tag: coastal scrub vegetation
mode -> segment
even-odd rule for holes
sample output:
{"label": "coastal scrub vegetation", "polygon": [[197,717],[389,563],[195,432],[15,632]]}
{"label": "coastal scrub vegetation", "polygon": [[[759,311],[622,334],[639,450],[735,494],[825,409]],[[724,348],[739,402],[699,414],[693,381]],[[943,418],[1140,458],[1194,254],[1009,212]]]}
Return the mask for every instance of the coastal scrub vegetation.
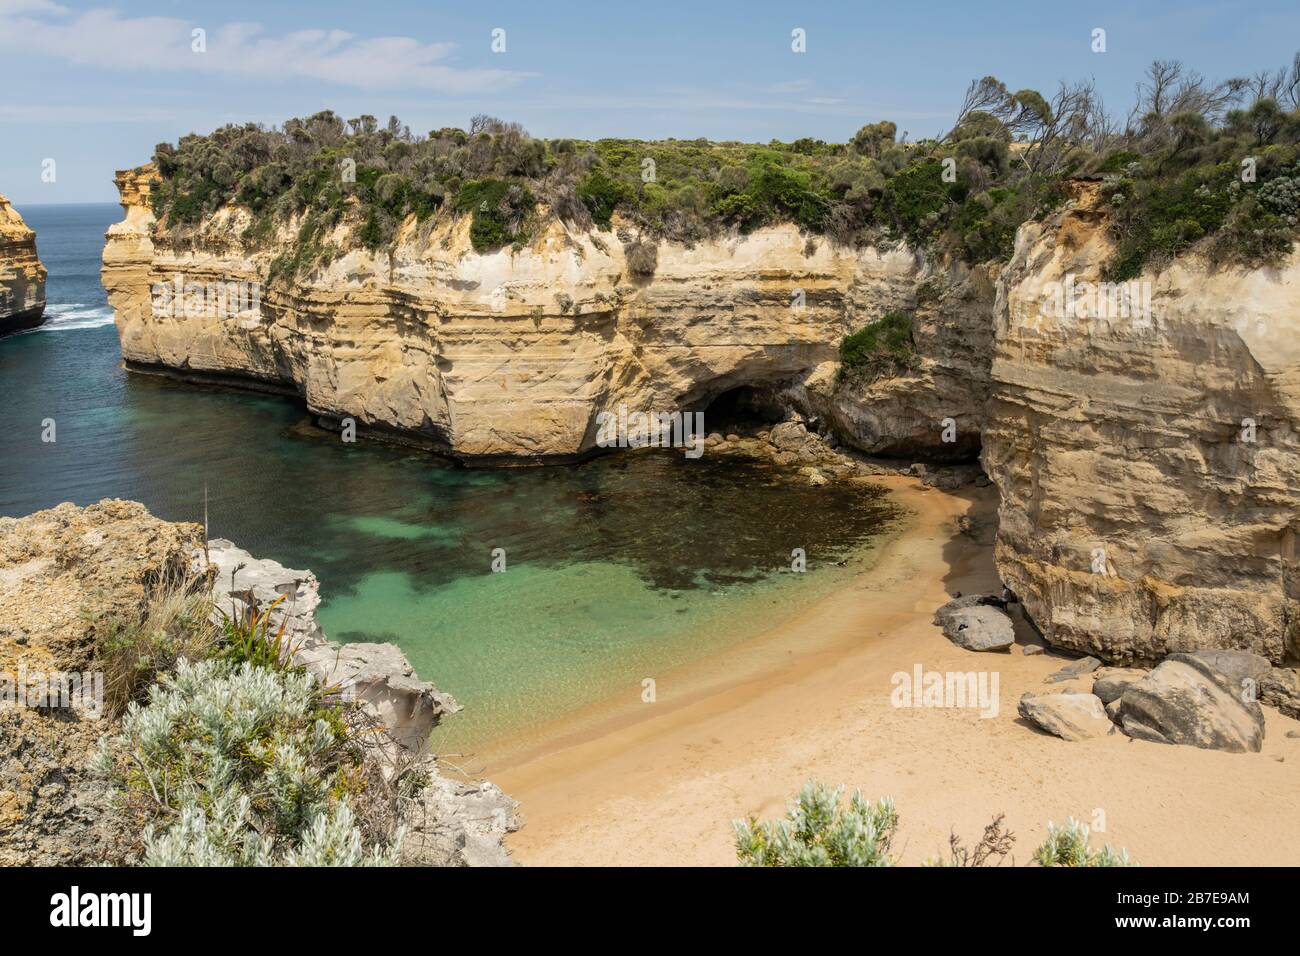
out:
{"label": "coastal scrub vegetation", "polygon": [[733,824],[738,857],[743,864],[762,867],[795,866],[881,867],[896,865],[890,849],[898,824],[898,814],[888,797],[876,802],[868,801],[856,790],[845,807],[841,802],[842,787],[832,788],[809,780],[800,792],[785,818],[774,822],[737,821]]}
{"label": "coastal scrub vegetation", "polygon": [[919,360],[912,336],[912,317],[905,312],[895,311],[886,314],[843,339],[840,346],[841,376],[868,380],[883,376],[898,375],[916,367]]}
{"label": "coastal scrub vegetation", "polygon": [[[765,867],[884,867],[897,865],[898,861],[890,852],[900,817],[889,797],[872,802],[855,790],[846,804],[842,799],[844,787],[832,787],[810,780],[803,786],[784,818],[761,823],[755,819],[733,822],[737,858],[742,865]],[[1131,866],[1126,849],[1116,850],[1109,845],[1099,849],[1091,848],[1089,828],[1072,819],[1061,829],[1049,822],[1049,838],[1034,851],[1033,862],[1045,867],[1100,866]],[[979,840],[969,848],[956,834],[951,835],[947,856],[927,859],[926,866],[980,867],[1001,865],[1011,851],[1016,838],[1005,826],[1001,813],[986,826]]]}
{"label": "coastal scrub vegetation", "polygon": [[114,626],[105,654],[111,702],[123,713],[117,734],[103,739],[90,769],[113,786],[114,804],[133,832],[141,833],[140,862],[156,866],[325,865],[389,865],[395,863],[403,837],[395,816],[392,788],[365,750],[377,731],[363,710],[294,664],[282,628],[271,630],[272,606],[235,617],[217,615],[204,578],[160,589],[138,622]]}
{"label": "coastal scrub vegetation", "polygon": [[1126,848],[1117,850],[1108,844],[1098,849],[1090,846],[1090,828],[1069,817],[1065,826],[1059,828],[1049,821],[1049,837],[1035,852],[1034,861],[1043,867],[1117,867],[1131,865]]}
{"label": "coastal scrub vegetation", "polygon": [[1018,225],[1067,201],[1066,179],[1084,177],[1101,182],[1118,247],[1108,272],[1121,280],[1195,247],[1216,263],[1266,264],[1290,251],[1300,212],[1300,58],[1283,69],[1212,82],[1175,61],[1155,61],[1138,87],[1136,102],[1123,121],[1107,111],[1092,82],[1063,83],[1052,93],[1012,88],[990,75],[971,83],[947,133],[915,142],[888,120],[866,124],[844,144],[811,139],[755,144],[703,140],[538,139],[516,124],[480,114],[464,130],[448,127],[417,136],[394,116],[383,124],[370,114],[346,120],[327,110],[271,128],[256,124],[232,125],[158,146],[154,156],[161,179],[151,196],[161,229],[178,238],[224,205],[239,204],[252,216],[244,240],[264,242],[285,222],[297,227],[296,247],[276,260],[272,278],[293,278],[355,241],[375,251],[390,248],[403,228],[426,226],[437,216],[471,217],[470,240],[478,252],[525,245],[552,218],[582,229],[611,229],[616,217],[650,239],[689,243],[730,231],[743,233],[768,224],[788,223],[841,244],[909,244],[974,262],[1008,258]]}

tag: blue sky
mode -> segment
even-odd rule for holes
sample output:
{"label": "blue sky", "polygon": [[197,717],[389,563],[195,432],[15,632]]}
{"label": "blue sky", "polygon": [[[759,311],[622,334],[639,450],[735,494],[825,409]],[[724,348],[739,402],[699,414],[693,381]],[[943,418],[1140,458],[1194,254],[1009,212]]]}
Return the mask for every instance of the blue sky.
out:
{"label": "blue sky", "polygon": [[[416,2],[206,3],[154,0],[114,4],[44,0],[0,0],[0,57],[5,94],[0,104],[0,191],[16,203],[113,201],[112,172],[147,161],[156,142],[236,121],[274,122],[330,107],[348,118],[368,111],[383,120],[392,112],[417,131],[465,124],[478,111],[521,122],[537,136],[708,137],[760,141],[808,136],[842,142],[864,123],[891,118],[915,138],[943,130],[972,78],[992,72],[1014,89],[1033,86],[1046,93],[1060,81],[1094,77],[1111,111],[1126,114],[1142,68],[1153,58],[1177,58],[1215,79],[1284,65],[1300,45],[1300,6],[1295,0],[1197,3],[942,2],[783,2],[718,0],[626,2]],[[791,30],[806,30],[807,52],[791,52]],[[1106,29],[1107,51],[1092,53],[1091,32]],[[206,52],[192,51],[192,29],[206,30]],[[44,159],[57,162],[53,184],[40,178]],[[492,52],[492,32],[505,30],[505,52]]]}

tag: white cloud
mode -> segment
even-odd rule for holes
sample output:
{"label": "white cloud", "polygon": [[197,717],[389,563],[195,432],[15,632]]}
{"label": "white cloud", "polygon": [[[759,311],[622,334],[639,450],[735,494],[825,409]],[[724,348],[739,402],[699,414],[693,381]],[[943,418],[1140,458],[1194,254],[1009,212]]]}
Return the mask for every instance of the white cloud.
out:
{"label": "white cloud", "polygon": [[[187,71],[270,80],[305,79],[366,90],[415,89],[449,93],[479,93],[503,90],[529,74],[501,69],[453,67],[444,62],[455,46],[449,43],[425,43],[403,36],[361,38],[342,30],[308,29],[277,35],[268,35],[260,24],[237,22],[214,25],[156,16],[129,17],[109,9],[94,9],[75,15],[48,0],[0,0],[0,48],[27,54],[35,53],[81,66],[138,71]],[[192,50],[192,30],[205,29],[206,52]]]}

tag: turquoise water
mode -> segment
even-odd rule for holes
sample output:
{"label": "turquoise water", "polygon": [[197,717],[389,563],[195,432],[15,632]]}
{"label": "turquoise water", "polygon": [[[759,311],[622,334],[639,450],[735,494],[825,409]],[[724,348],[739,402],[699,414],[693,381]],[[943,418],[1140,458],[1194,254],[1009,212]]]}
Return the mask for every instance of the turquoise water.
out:
{"label": "turquoise water", "polygon": [[[835,585],[846,573],[832,564],[869,545],[894,513],[886,498],[872,489],[837,484],[814,490],[802,479],[761,463],[706,455],[694,461],[671,449],[607,456],[576,466],[486,471],[457,468],[421,453],[363,440],[352,446],[313,428],[302,406],[285,399],[194,387],[120,370],[116,335],[97,274],[103,231],[121,216],[117,206],[23,207],[49,272],[50,321],[49,327],[0,340],[0,390],[10,427],[0,430],[0,515],[21,515],[65,501],[86,504],[108,496],[136,499],[169,520],[201,520],[206,485],[212,536],[230,538],[253,553],[316,572],[322,587],[321,621],[332,639],[394,641],[420,672],[467,707],[440,732],[449,745],[470,746],[615,693],[640,694],[640,680],[758,632]],[[798,546],[808,552],[808,574],[789,572],[790,551]],[[41,421],[55,418],[57,442],[41,442]],[[506,571],[491,571],[493,549],[504,549]]]}

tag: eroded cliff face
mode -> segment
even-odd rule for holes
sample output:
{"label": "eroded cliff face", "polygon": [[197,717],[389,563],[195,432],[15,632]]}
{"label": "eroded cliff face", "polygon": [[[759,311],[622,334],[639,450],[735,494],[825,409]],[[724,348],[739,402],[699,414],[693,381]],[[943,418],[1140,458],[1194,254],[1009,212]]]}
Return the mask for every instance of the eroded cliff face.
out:
{"label": "eroded cliff face", "polygon": [[999,571],[1050,642],[1116,660],[1153,659],[1192,648],[1246,648],[1279,662],[1300,652],[1300,614],[1295,543],[1300,507],[1300,251],[1276,270],[1210,272],[1192,257],[1138,280],[1127,316],[1122,304],[1088,308],[1072,316],[1059,309],[1069,282],[1082,302],[1111,251],[1095,186],[1078,185],[1076,204],[1045,222],[1024,225],[1000,283],[983,463],[1002,494],[996,556]]}
{"label": "eroded cliff face", "polygon": [[[961,309],[967,291],[950,298],[960,321],[942,306],[951,277],[909,250],[850,250],[807,239],[791,225],[693,245],[661,244],[653,277],[632,275],[617,232],[577,233],[554,221],[527,248],[480,255],[469,245],[469,219],[405,226],[391,254],[357,248],[341,230],[335,238],[348,252],[292,283],[266,282],[273,260],[293,245],[297,223],[286,223],[272,241],[255,250],[240,239],[250,220],[244,209],[224,209],[185,238],[158,235],[148,203],[151,167],[118,175],[126,219],[109,230],[102,276],[117,317],[124,358],[135,367],[256,383],[298,392],[319,415],[401,434],[468,459],[563,458],[581,455],[595,446],[600,411],[696,411],[732,388],[756,386],[821,415],[849,443],[879,454],[914,455],[928,447],[951,457],[939,419],[956,415],[966,438],[978,435],[982,397],[972,399],[963,369],[981,361],[981,350],[965,348],[961,337],[990,335],[991,285],[983,307]],[[916,308],[918,286],[929,279],[942,290],[917,324],[925,355],[916,374],[863,396],[834,382],[842,336],[894,309]],[[259,300],[254,307],[190,310],[176,297],[158,304],[151,288],[239,282],[258,284]],[[881,393],[894,402],[882,415]]]}
{"label": "eroded cliff face", "polygon": [[989,390],[993,331],[992,317],[1000,265],[992,263],[972,267],[956,262],[937,266],[917,287],[912,330],[917,354],[917,367],[906,373],[865,382],[839,378],[837,362],[823,367],[789,392],[796,405],[828,421],[833,431],[867,454],[948,463],[974,460],[979,454]]}
{"label": "eroded cliff face", "polygon": [[46,272],[37,255],[35,235],[5,197],[0,196],[0,335],[35,327],[42,323],[45,306],[45,284]]}

